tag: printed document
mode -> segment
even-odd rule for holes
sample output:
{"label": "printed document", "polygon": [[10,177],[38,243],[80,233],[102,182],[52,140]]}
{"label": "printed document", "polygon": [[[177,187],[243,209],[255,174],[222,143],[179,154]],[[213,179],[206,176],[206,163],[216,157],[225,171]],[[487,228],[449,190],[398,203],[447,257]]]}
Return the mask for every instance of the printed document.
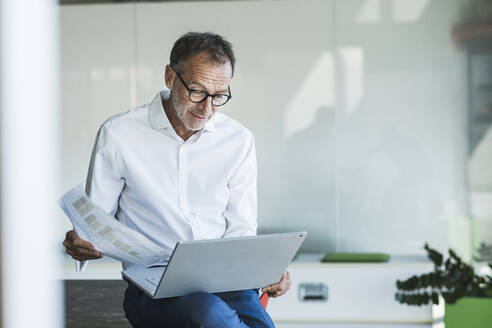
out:
{"label": "printed document", "polygon": [[97,250],[101,251],[105,255],[109,256],[127,265],[148,266],[157,263],[167,262],[169,258],[161,247],[156,244],[140,233],[124,225],[103,210],[91,201],[80,184],[69,191],[60,198],[59,204],[69,218],[73,225],[74,229],[80,238],[91,242]]}

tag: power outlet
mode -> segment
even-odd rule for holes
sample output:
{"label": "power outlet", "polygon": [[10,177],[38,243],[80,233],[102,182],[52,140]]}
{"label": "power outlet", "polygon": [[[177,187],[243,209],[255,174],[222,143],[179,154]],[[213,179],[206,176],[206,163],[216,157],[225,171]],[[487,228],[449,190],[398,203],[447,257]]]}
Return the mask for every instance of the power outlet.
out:
{"label": "power outlet", "polygon": [[299,283],[299,300],[302,302],[327,302],[328,298],[328,286],[323,283]]}

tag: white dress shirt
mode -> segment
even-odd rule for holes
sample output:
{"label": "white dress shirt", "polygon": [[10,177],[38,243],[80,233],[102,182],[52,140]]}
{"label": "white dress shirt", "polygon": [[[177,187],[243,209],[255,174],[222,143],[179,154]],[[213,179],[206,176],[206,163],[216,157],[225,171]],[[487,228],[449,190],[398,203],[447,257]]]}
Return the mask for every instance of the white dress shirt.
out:
{"label": "white dress shirt", "polygon": [[166,263],[177,241],[233,237],[255,235],[257,227],[257,197],[256,186],[257,172],[254,139],[252,133],[236,121],[217,111],[206,125],[185,141],[176,134],[164,111],[163,101],[169,97],[169,91],[165,90],[158,93],[151,103],[112,117],[101,126],[92,153],[86,186],[86,194],[99,206],[122,223],[144,235],[167,251],[168,256],[162,260],[162,264]]}

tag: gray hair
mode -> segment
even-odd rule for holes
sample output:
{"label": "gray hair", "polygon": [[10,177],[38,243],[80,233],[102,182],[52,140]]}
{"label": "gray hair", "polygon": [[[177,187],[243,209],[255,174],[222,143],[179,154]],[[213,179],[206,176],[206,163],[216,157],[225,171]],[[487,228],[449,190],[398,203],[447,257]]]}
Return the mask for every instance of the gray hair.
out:
{"label": "gray hair", "polygon": [[232,67],[232,75],[234,72],[235,62],[235,58],[231,43],[221,36],[220,35],[208,32],[188,32],[180,37],[174,44],[170,56],[170,64],[172,68],[182,73],[183,66],[188,58],[196,54],[203,52],[207,52],[210,56],[210,60],[214,61],[221,64],[225,64],[229,60]]}

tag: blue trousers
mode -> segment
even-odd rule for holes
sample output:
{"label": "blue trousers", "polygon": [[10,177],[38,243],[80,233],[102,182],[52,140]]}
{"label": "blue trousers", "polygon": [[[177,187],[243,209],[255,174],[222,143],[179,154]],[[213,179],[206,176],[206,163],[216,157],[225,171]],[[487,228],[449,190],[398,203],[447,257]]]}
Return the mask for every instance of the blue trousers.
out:
{"label": "blue trousers", "polygon": [[133,327],[138,328],[221,328],[244,328],[248,327],[255,328],[270,328],[275,326],[272,320],[259,301],[258,291],[253,289],[249,290],[219,293],[196,293],[179,297],[160,299],[153,299],[129,282],[125,293],[125,297],[123,306],[127,317]]}

